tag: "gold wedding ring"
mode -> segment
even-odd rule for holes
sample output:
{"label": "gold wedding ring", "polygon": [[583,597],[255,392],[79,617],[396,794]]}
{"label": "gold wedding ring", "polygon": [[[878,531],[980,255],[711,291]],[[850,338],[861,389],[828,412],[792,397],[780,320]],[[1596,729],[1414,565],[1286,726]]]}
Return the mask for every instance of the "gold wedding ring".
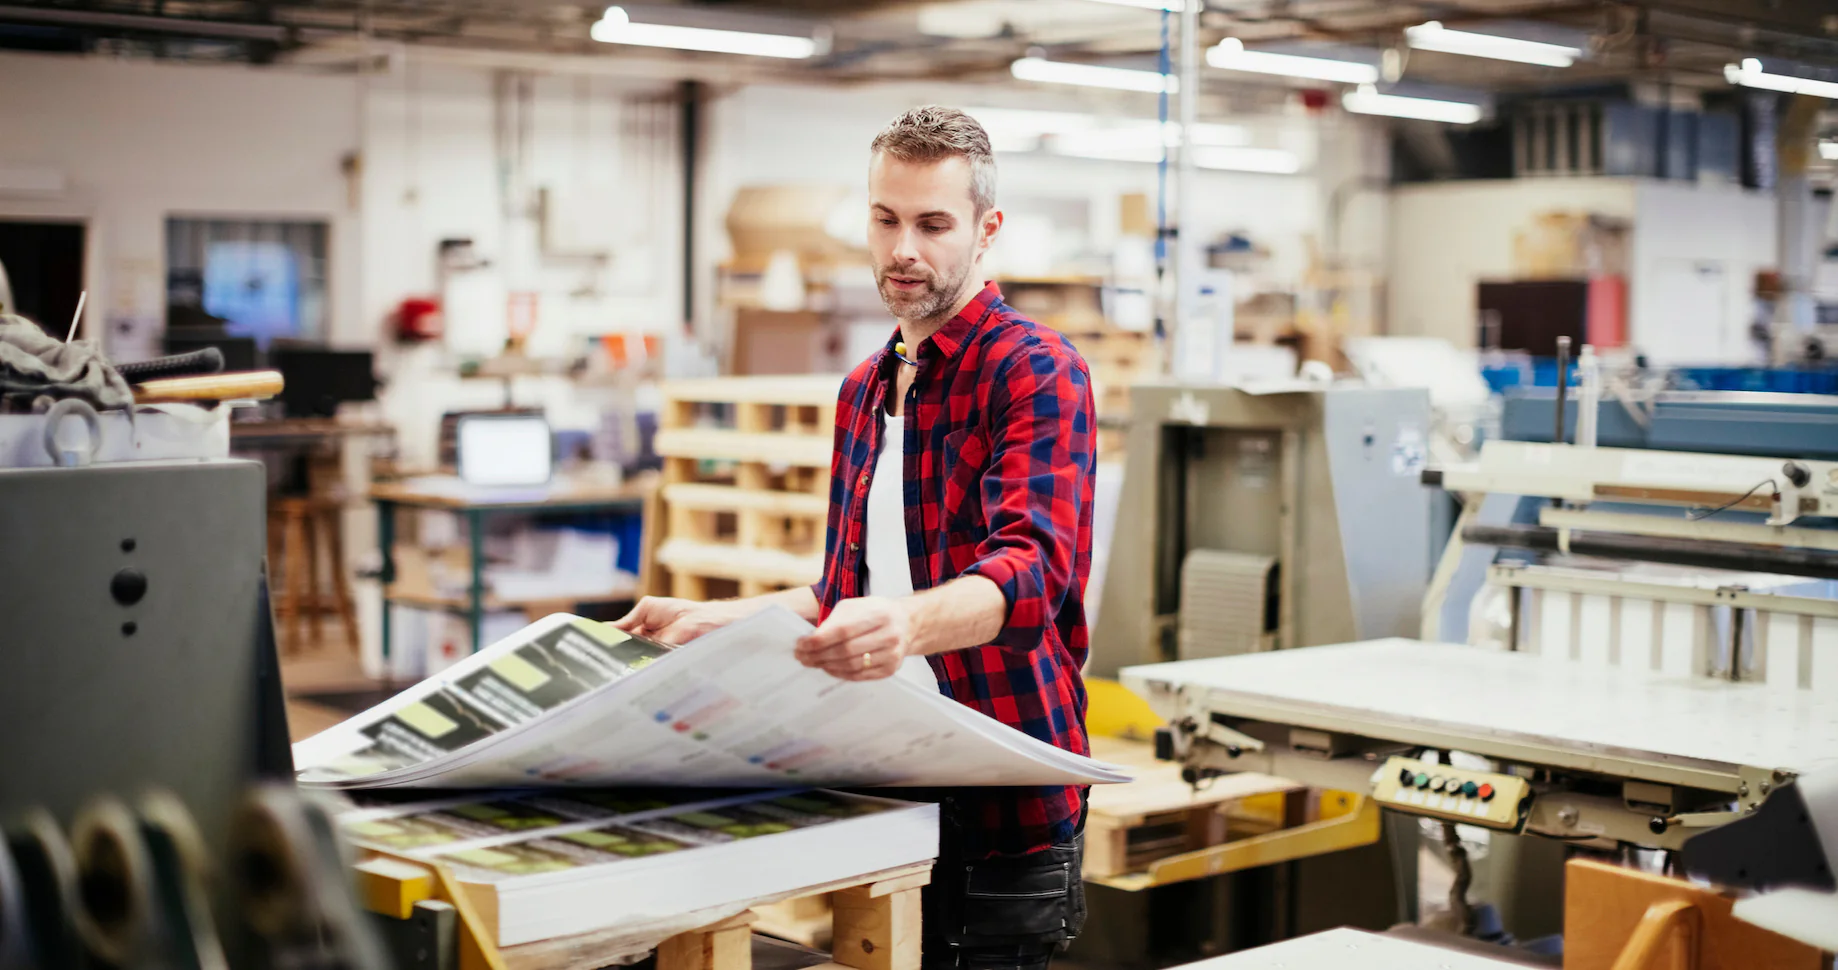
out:
{"label": "gold wedding ring", "polygon": [[871,666],[873,652],[870,651],[862,655],[860,665],[863,670]]}

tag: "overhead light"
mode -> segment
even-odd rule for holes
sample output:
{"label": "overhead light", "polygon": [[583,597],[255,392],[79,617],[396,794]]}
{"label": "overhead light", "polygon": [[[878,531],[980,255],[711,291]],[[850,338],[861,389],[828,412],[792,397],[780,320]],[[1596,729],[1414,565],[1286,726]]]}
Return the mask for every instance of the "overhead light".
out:
{"label": "overhead light", "polygon": [[1211,66],[1222,69],[1297,77],[1354,84],[1371,83],[1378,81],[1379,73],[1377,66],[1353,61],[1247,50],[1238,38],[1228,38],[1207,51],[1206,60]]}
{"label": "overhead light", "polygon": [[[1193,158],[1195,166],[1203,169],[1251,172],[1273,174],[1295,174],[1301,170],[1300,160],[1294,153],[1284,149],[1211,146],[1195,145]],[[1064,136],[1052,140],[1052,153],[1062,156],[1107,161],[1154,163],[1161,161],[1161,147],[1154,144],[1109,138],[1091,137],[1102,132],[1085,132],[1076,137]]]}
{"label": "overhead light", "polygon": [[1096,0],[1096,1],[1110,4],[1156,10],[1163,10],[1176,13],[1183,12],[1185,7],[1183,0]]}
{"label": "overhead light", "polygon": [[1570,67],[1583,52],[1580,48],[1480,33],[1448,29],[1435,20],[1405,29],[1406,40],[1412,48],[1555,67]]}
{"label": "overhead light", "polygon": [[1810,95],[1830,99],[1838,99],[1838,83],[1764,72],[1760,61],[1755,58],[1746,58],[1739,65],[1731,64],[1724,68],[1725,77],[1730,83],[1755,88],[1797,94]]}
{"label": "overhead light", "polygon": [[1821,158],[1827,160],[1838,160],[1838,141],[1821,141],[1819,144],[1819,153]]}
{"label": "overhead light", "polygon": [[1036,57],[1025,57],[1012,62],[1011,73],[1016,78],[1022,80],[1136,91],[1151,93],[1178,93],[1178,77],[1151,71],[1066,62],[1052,61]]}
{"label": "overhead light", "polygon": [[1203,169],[1240,171],[1273,174],[1294,174],[1300,171],[1301,165],[1297,154],[1284,149],[1236,147],[1209,147],[1196,145],[1194,149],[1194,164]]}
{"label": "overhead light", "polygon": [[[1042,147],[1043,138],[1051,137],[1054,150],[1061,154],[1129,161],[1160,161],[1165,147],[1177,147],[1181,142],[1179,123],[1143,118],[1107,118],[1088,113],[1029,109],[993,108],[970,108],[965,111],[983,126],[997,152],[1030,152]],[[1190,139],[1195,146],[1237,147],[1250,142],[1250,132],[1238,124],[1200,123],[1192,126]]]}
{"label": "overhead light", "polygon": [[1481,119],[1483,112],[1481,105],[1466,102],[1410,97],[1380,93],[1371,85],[1363,85],[1342,95],[1342,107],[1356,113],[1435,121],[1457,124],[1471,124]]}
{"label": "overhead light", "polygon": [[622,7],[613,6],[606,8],[601,20],[591,26],[590,35],[593,40],[606,43],[791,59],[805,59],[816,55],[818,44],[814,38],[787,34],[776,34],[651,23],[634,23]]}

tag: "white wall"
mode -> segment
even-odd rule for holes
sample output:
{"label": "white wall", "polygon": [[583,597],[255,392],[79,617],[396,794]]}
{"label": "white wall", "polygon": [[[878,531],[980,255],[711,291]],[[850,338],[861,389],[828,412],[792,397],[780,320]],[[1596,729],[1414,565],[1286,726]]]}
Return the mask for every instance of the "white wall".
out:
{"label": "white wall", "polygon": [[[736,189],[747,184],[794,183],[846,184],[865,194],[869,145],[876,132],[902,110],[926,102],[970,107],[1003,103],[1002,92],[963,85],[933,84],[827,88],[757,85],[735,90],[715,102],[711,112],[702,223],[704,260],[712,267],[727,253],[722,221]],[[1310,166],[1296,176],[1201,171],[1197,177],[1198,207],[1187,237],[1209,243],[1226,231],[1242,229],[1273,250],[1268,276],[1293,282],[1307,263],[1302,234],[1320,237],[1324,197],[1312,172],[1315,136],[1305,124],[1286,124],[1288,142],[1299,148]],[[1118,197],[1127,192],[1147,192],[1153,201],[1158,181],[1155,165],[1005,153],[998,156],[998,203],[1006,210],[1008,233],[1021,236],[1029,219],[1050,219],[1080,205],[1094,254],[1106,255],[1118,236]],[[1129,111],[1153,112],[1151,101],[1125,105]],[[1063,104],[1035,103],[1039,108],[1063,108]],[[1011,107],[1017,93],[1010,89],[1005,93]]]}
{"label": "white wall", "polygon": [[[472,237],[509,289],[538,291],[542,318],[578,333],[674,329],[680,322],[680,174],[672,109],[644,102],[661,87],[655,82],[549,77],[534,80],[524,187],[551,186],[576,221],[578,245],[613,252],[608,272],[596,275],[588,262],[540,256],[534,219],[506,212],[501,189],[493,75],[487,71],[416,65],[412,56],[398,57],[391,72],[367,78],[228,66],[201,66],[0,54],[0,88],[16,95],[0,100],[0,166],[50,169],[63,175],[66,188],[53,195],[0,194],[0,218],[77,218],[89,221],[89,319],[152,324],[134,345],[152,346],[164,308],[164,222],[169,215],[320,219],[330,223],[328,338],[338,344],[374,345],[389,312],[403,297],[436,293],[436,245],[445,236]],[[361,157],[360,176],[348,181],[340,165],[347,156]]]}
{"label": "white wall", "polygon": [[323,219],[330,224],[330,315],[334,332],[353,332],[358,324],[357,288],[344,283],[359,270],[361,247],[358,213],[350,203],[339,160],[358,146],[356,83],[350,79],[226,67],[195,67],[15,54],[0,55],[0,150],[0,164],[49,169],[62,174],[66,189],[53,195],[0,195],[0,218],[74,218],[88,221],[88,325],[147,324],[164,320],[164,222],[169,214]]}
{"label": "white wall", "polygon": [[[484,71],[419,65],[411,52],[396,70],[367,82],[364,213],[366,256],[362,281],[364,320],[375,327],[405,295],[437,293],[436,247],[442,238],[469,237],[506,289],[538,292],[540,325],[578,334],[674,330],[681,322],[680,168],[674,108],[655,100],[661,85],[612,78],[533,77],[526,142],[521,152],[499,131],[516,128],[493,74]],[[543,254],[534,208],[536,190],[549,187],[570,228],[561,251],[610,253],[612,259],[603,272],[590,260],[563,254]]]}
{"label": "white wall", "polygon": [[1635,223],[1630,258],[1630,340],[1656,364],[1764,362],[1747,333],[1754,315],[1753,288],[1756,271],[1775,266],[1778,251],[1777,200],[1773,194],[1730,187],[1644,181],[1637,186]]}
{"label": "white wall", "polygon": [[1476,342],[1476,283],[1489,279],[1510,279],[1513,275],[1512,243],[1516,232],[1529,227],[1535,216],[1548,211],[1583,211],[1632,220],[1636,214],[1636,190],[1632,180],[1592,179],[1534,179],[1453,182],[1406,186],[1393,189],[1390,209],[1389,334],[1431,336],[1449,340],[1459,347],[1473,347]]}
{"label": "white wall", "polygon": [[1776,249],[1774,196],[1733,187],[1652,180],[1597,178],[1563,178],[1441,183],[1400,187],[1391,192],[1390,333],[1441,337],[1463,347],[1474,347],[1476,335],[1475,285],[1485,279],[1513,279],[1513,239],[1541,213],[1552,211],[1586,212],[1629,219],[1629,341],[1656,364],[1740,362],[1755,359],[1748,337],[1754,271],[1774,264]]}

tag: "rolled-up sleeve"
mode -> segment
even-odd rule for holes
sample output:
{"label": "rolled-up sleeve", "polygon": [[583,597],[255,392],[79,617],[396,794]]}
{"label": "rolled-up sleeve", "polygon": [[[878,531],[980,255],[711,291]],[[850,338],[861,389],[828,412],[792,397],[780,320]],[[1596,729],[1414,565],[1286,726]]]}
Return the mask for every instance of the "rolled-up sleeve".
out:
{"label": "rolled-up sleeve", "polygon": [[1095,456],[1094,406],[1088,371],[1078,357],[1035,339],[1022,346],[997,375],[989,394],[991,453],[980,485],[988,535],[977,548],[977,559],[962,574],[983,576],[998,585],[1008,603],[1008,619],[993,645],[1024,652],[1037,647],[1068,595],[1076,595],[1077,540]]}

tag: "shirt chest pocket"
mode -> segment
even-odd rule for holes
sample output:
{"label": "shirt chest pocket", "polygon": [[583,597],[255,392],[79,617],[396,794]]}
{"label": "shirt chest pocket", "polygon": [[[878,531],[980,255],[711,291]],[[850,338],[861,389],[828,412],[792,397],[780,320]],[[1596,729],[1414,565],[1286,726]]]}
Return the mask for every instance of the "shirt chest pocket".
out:
{"label": "shirt chest pocket", "polygon": [[948,434],[944,439],[942,508],[946,522],[955,524],[968,523],[982,524],[982,483],[990,456],[989,440],[981,428],[971,427]]}

